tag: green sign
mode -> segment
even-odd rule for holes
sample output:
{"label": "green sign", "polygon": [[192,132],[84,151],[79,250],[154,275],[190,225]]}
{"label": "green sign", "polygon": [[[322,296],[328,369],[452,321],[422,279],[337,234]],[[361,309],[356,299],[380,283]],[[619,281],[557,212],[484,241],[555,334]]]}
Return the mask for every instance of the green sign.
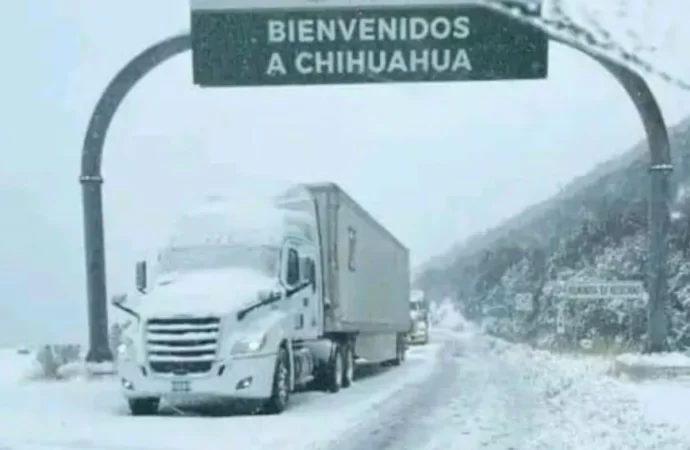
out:
{"label": "green sign", "polygon": [[542,79],[547,76],[548,38],[541,32],[488,9],[472,5],[442,6],[397,6],[356,8],[350,7],[316,9],[312,8],[230,9],[192,10],[192,40],[194,83],[203,86],[242,86],[444,81],[469,81]]}

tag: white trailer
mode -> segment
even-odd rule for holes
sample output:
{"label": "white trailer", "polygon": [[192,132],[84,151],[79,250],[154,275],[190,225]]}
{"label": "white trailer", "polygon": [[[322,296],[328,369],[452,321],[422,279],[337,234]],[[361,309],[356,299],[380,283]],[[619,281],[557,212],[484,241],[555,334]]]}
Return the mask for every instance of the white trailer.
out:
{"label": "white trailer", "polygon": [[409,250],[335,184],[299,185],[266,203],[251,201],[239,206],[216,200],[180,217],[169,244],[160,252],[152,284],[147,282],[146,262],[137,263],[137,287],[143,295],[136,311],[120,302],[116,305],[136,318],[118,351],[117,365],[123,392],[134,415],[156,413],[161,398],[219,398],[256,400],[270,412],[280,413],[287,407],[291,391],[308,384],[334,393],[353,383],[355,363],[402,363],[405,353],[405,337],[409,327]]}

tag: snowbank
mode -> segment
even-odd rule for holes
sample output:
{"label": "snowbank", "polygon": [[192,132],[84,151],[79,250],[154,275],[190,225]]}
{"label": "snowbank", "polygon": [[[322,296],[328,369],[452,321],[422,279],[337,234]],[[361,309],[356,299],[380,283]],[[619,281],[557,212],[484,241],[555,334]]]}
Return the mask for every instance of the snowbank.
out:
{"label": "snowbank", "polygon": [[[4,348],[0,348],[0,384],[14,384],[29,381],[52,380],[70,380],[80,378],[87,378],[90,374],[94,372],[91,368],[86,366],[81,355],[77,360],[65,363],[58,364],[53,375],[46,375],[46,369],[41,362],[37,352],[24,349]],[[112,372],[112,367],[110,371],[102,370],[95,373],[99,374]]]}
{"label": "snowbank", "polygon": [[0,350],[0,384],[4,384],[15,383],[39,377],[42,372],[42,368],[36,359],[35,354],[31,352],[20,354],[18,349],[8,348],[4,348]]}
{"label": "snowbank", "polygon": [[523,378],[517,381],[539,393],[541,407],[544,420],[548,420],[549,426],[540,427],[525,448],[536,449],[571,448],[607,449],[618,448],[685,448],[683,429],[658,417],[649,416],[646,402],[640,401],[637,385],[605,375],[610,367],[610,360],[598,357],[575,357],[555,354],[542,350],[536,350],[524,345],[503,344],[495,346],[507,368],[523,368],[514,372]]}
{"label": "snowbank", "polygon": [[465,331],[471,325],[456,308],[452,302],[448,301],[445,301],[439,304],[433,304],[431,310],[431,316],[433,325],[437,328],[453,331]]}
{"label": "snowbank", "polygon": [[641,365],[659,367],[679,367],[690,368],[690,356],[682,353],[674,352],[669,353],[653,354],[622,354],[615,359],[620,362],[629,365]]}
{"label": "snowbank", "polygon": [[690,376],[690,358],[688,355],[676,352],[653,354],[624,354],[617,357],[614,361],[614,373],[617,375],[626,375],[632,378],[638,379],[668,377]]}

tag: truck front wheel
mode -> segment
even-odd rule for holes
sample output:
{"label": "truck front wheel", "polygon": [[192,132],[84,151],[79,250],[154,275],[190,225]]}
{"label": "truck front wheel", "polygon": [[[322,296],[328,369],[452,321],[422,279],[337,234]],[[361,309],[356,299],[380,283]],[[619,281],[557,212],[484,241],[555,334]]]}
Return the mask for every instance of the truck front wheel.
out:
{"label": "truck front wheel", "polygon": [[272,393],[265,406],[265,410],[270,414],[280,414],[285,410],[288,404],[290,395],[288,354],[285,348],[281,347],[278,353],[274,375]]}
{"label": "truck front wheel", "polygon": [[132,414],[136,416],[153,415],[157,413],[159,408],[160,400],[159,398],[138,398],[134,399],[128,399],[129,408]]}

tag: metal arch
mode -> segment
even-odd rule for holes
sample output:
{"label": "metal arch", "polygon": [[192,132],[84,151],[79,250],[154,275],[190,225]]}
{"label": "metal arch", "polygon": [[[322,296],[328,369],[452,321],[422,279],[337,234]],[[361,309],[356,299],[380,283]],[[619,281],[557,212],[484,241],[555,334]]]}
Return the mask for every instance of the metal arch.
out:
{"label": "metal arch", "polygon": [[624,89],[632,101],[640,117],[644,128],[650,155],[648,213],[648,256],[646,260],[647,276],[647,289],[649,293],[647,339],[645,343],[645,352],[660,352],[668,350],[667,338],[669,331],[669,325],[667,308],[668,288],[667,260],[668,246],[667,236],[670,222],[670,174],[673,168],[671,156],[669,133],[659,105],[648,84],[640,74],[622,65],[591,51],[581,44],[565,40],[549,34],[549,39],[577,50],[597,61],[615,78]]}
{"label": "metal arch", "polygon": [[[86,358],[88,362],[110,362],[113,358],[108,342],[105,251],[101,186],[103,181],[101,173],[102,151],[109,126],[120,104],[135,84],[156,67],[171,58],[191,49],[191,34],[183,33],[166,39],[146,49],[129,62],[115,77],[106,88],[92,113],[83,146],[80,180],[82,191],[90,347]],[[580,51],[597,61],[618,80],[632,100],[641,118],[649,145],[651,159],[649,217],[650,243],[648,260],[650,301],[649,306],[649,326],[647,351],[664,351],[668,330],[666,311],[666,255],[667,251],[666,238],[669,221],[669,173],[672,168],[668,132],[658,104],[646,82],[642,77],[630,69],[587,50],[584,46],[549,35],[549,39]]]}
{"label": "metal arch", "polygon": [[187,32],[166,39],[146,49],[125,65],[111,81],[101,96],[91,116],[83,144],[80,181],[82,189],[85,255],[86,265],[89,335],[89,348],[86,358],[87,362],[109,362],[114,359],[109,345],[106,278],[105,245],[103,219],[101,162],[104,145],[108,130],[116,112],[125,97],[136,84],[140,80],[157,66],[177,55],[191,49],[191,37]]}
{"label": "metal arch", "polygon": [[599,58],[595,58],[616,78],[625,89],[632,100],[642,120],[650,150],[648,214],[649,251],[647,261],[647,289],[649,293],[647,342],[645,344],[645,352],[660,352],[668,350],[667,338],[669,331],[667,304],[668,296],[667,263],[668,243],[667,238],[670,221],[670,174],[673,168],[668,130],[658,103],[645,80],[637,73]]}

